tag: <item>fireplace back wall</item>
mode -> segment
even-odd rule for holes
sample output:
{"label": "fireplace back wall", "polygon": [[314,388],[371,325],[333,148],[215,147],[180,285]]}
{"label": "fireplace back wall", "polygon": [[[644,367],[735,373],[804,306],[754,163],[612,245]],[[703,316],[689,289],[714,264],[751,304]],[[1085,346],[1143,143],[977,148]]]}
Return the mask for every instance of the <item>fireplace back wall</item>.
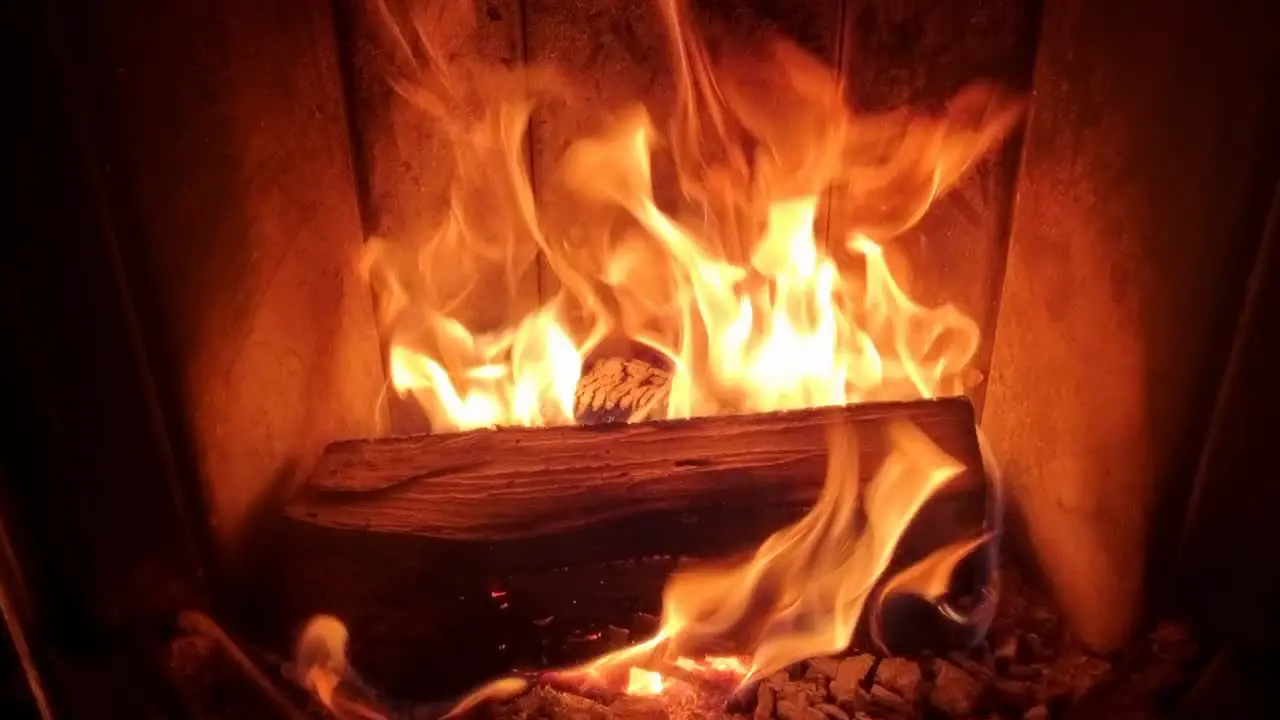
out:
{"label": "fireplace back wall", "polygon": [[[1277,69],[1264,2],[1247,4],[1229,16],[1195,5],[1128,0],[1105,10],[1066,0],[1046,0],[1041,7],[1012,0],[969,0],[941,5],[923,0],[810,0],[798,8],[759,0],[717,14],[746,33],[773,26],[839,67],[855,105],[871,108],[940,100],[972,77],[991,77],[1034,92],[1025,140],[992,155],[894,247],[911,291],[924,302],[952,301],[979,321],[985,334],[978,370],[988,379],[971,389],[993,446],[1007,467],[1012,509],[1023,520],[1022,547],[1049,579],[1076,626],[1098,646],[1111,646],[1128,632],[1142,607],[1156,518],[1179,516],[1257,246],[1258,188],[1275,180],[1274,155],[1264,131],[1276,117],[1265,92]],[[161,413],[183,480],[203,501],[219,563],[232,567],[251,523],[329,440],[385,432],[384,378],[369,294],[355,267],[361,241],[372,234],[414,236],[440,210],[444,188],[434,171],[443,151],[420,117],[382,82],[379,32],[364,3],[227,0],[184,3],[50,0],[39,28],[58,51],[59,88],[87,136],[85,163],[103,191],[103,222],[123,264],[92,270],[122,282],[139,326]],[[485,4],[474,52],[507,62],[553,59],[581,76],[580,98],[534,117],[528,153],[535,180],[545,177],[568,136],[595,122],[602,108],[641,98],[660,111],[671,103],[661,38],[653,10],[639,3],[504,1]],[[27,307],[50,288],[72,288],[68,269],[22,256],[15,286]],[[74,324],[42,323],[36,345],[74,344]],[[32,233],[73,256],[77,238],[33,220]],[[530,303],[553,289],[545,271],[524,289]],[[110,383],[102,368],[77,367],[74,372]]]}

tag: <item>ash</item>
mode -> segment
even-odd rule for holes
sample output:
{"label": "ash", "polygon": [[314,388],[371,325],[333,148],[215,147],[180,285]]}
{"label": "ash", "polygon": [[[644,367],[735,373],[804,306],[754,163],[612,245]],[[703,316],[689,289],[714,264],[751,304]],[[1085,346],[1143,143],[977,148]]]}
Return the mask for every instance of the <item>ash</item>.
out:
{"label": "ash", "polygon": [[838,657],[813,658],[741,689],[699,683],[695,680],[674,683],[659,696],[595,695],[588,696],[569,690],[539,685],[514,700],[477,709],[474,715],[499,720],[524,720],[624,718],[642,720],[903,720],[1012,718],[1030,720],[1107,717],[1131,718],[1161,716],[1160,701],[1177,695],[1177,689],[1191,677],[1202,653],[1183,626],[1166,621],[1124,651],[1104,657],[1089,652],[1067,632],[1055,613],[1023,596],[1004,604],[987,640],[966,651],[907,657],[883,657],[855,650]]}

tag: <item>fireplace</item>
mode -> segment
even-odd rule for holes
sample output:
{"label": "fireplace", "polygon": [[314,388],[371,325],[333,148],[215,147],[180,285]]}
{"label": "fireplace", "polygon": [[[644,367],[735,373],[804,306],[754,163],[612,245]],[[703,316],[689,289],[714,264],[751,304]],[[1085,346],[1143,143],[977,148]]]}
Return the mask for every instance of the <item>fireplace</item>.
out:
{"label": "fireplace", "polygon": [[[158,716],[286,716],[335,693],[323,656],[346,644],[356,676],[342,676],[343,711],[443,714],[470,686],[539,664],[560,674],[506,676],[535,689],[482,704],[484,713],[567,714],[668,713],[636,697],[715,696],[719,711],[764,717],[884,717],[1137,712],[1163,681],[1159,707],[1222,714],[1248,692],[1255,659],[1272,647],[1275,572],[1249,559],[1275,540],[1268,518],[1278,506],[1261,443],[1275,408],[1264,331],[1275,308],[1277,53],[1268,46],[1275,12],[1252,1],[1227,13],[1193,3],[852,0],[710,3],[541,0],[135,3],[47,0],[9,9],[15,42],[31,60],[14,71],[29,108],[18,147],[19,226],[4,262],[11,426],[3,467],[4,612],[26,703],[58,714],[100,716],[105,706]],[[588,687],[583,666],[670,630],[662,611],[691,558],[736,561],[715,581],[754,588],[750,600],[796,594],[758,579],[799,573],[838,598],[861,572],[880,599],[856,606],[852,647],[763,655],[831,611],[754,631],[755,646],[606,667],[637,687]],[[757,337],[713,362],[748,308],[783,313],[782,283],[812,291],[824,260],[855,277],[837,329],[923,325],[931,340],[913,352],[868,332],[880,373],[870,386],[846,378],[836,400],[795,382],[826,372],[786,363],[764,401],[759,386],[770,357]],[[877,468],[922,445],[964,490],[941,508],[923,484],[902,518],[840,488],[877,486]],[[484,339],[525,318],[525,360],[544,371],[526,403],[515,384],[482,398],[493,356]],[[1085,702],[1022,677],[1070,655],[1090,677]],[[637,400],[583,401],[584,382],[640,366]],[[904,580],[915,564],[949,549],[947,603]],[[815,259],[803,284],[764,244],[795,252],[796,229]],[[782,337],[783,358],[818,360],[813,333]],[[864,534],[845,537],[841,502],[863,502]],[[895,538],[874,562],[859,555],[878,532]],[[845,133],[817,152],[806,143],[836,125]],[[725,593],[698,600],[700,617],[723,610]],[[804,543],[764,545],[766,538],[789,527]],[[849,552],[850,565],[812,549],[823,542]],[[980,611],[998,592],[1005,605],[994,620]],[[432,366],[459,384],[450,403]],[[744,267],[769,290],[742,292]]]}

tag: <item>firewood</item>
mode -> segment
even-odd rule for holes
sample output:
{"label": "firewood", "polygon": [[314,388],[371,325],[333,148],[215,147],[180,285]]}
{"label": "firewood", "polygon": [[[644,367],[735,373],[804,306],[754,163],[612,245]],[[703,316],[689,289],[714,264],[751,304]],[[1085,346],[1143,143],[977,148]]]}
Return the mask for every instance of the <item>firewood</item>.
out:
{"label": "firewood", "polygon": [[672,372],[671,361],[655,349],[642,343],[625,339],[615,341],[598,349],[584,364],[583,373],[575,390],[574,419],[581,424],[593,424],[664,419]]}
{"label": "firewood", "polygon": [[[252,620],[269,633],[295,626],[316,611],[340,616],[360,642],[381,649],[361,663],[362,672],[394,696],[438,697],[463,692],[479,679],[513,666],[551,666],[581,662],[608,649],[607,626],[626,627],[632,640],[648,637],[656,628],[663,584],[682,558],[723,558],[750,551],[772,533],[802,517],[813,505],[826,475],[827,427],[852,423],[860,439],[860,477],[867,478],[879,467],[886,451],[885,427],[895,418],[910,421],[969,470],[923,508],[898,546],[893,567],[907,566],[947,543],[974,536],[983,522],[987,496],[971,406],[963,398],[687,420],[555,428],[508,429],[340,442],[328,448],[284,513],[266,515],[246,561]],[[590,629],[599,646],[544,638],[572,636],[571,628]],[[441,667],[430,665],[448,647],[451,661]]]}
{"label": "firewood", "polygon": [[966,399],[942,399],[627,424],[541,428],[512,428],[337,442],[325,449],[301,494],[286,508],[289,517],[320,526],[460,540],[496,541],[545,536],[645,512],[687,513],[708,506],[756,505],[806,507],[813,503],[824,480],[828,427],[845,425],[856,428],[860,444],[859,477],[869,480],[887,455],[885,429],[895,420],[910,421],[967,468],[961,485],[982,488],[983,480],[972,407]]}

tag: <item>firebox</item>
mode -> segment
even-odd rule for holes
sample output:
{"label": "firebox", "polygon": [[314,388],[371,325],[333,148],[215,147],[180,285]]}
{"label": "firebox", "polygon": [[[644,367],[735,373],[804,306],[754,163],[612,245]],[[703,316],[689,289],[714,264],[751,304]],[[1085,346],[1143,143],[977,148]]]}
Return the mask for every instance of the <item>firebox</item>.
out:
{"label": "firebox", "polygon": [[1018,0],[326,0],[322,2],[36,0],[7,8],[21,94],[14,233],[3,263],[9,428],[0,474],[1,603],[11,648],[6,703],[48,717],[503,717],[873,718],[1244,717],[1260,709],[1255,670],[1274,646],[1277,574],[1265,560],[1280,503],[1263,439],[1275,415],[1274,350],[1263,341],[1274,319],[1280,178],[1277,15],[1268,3]]}

